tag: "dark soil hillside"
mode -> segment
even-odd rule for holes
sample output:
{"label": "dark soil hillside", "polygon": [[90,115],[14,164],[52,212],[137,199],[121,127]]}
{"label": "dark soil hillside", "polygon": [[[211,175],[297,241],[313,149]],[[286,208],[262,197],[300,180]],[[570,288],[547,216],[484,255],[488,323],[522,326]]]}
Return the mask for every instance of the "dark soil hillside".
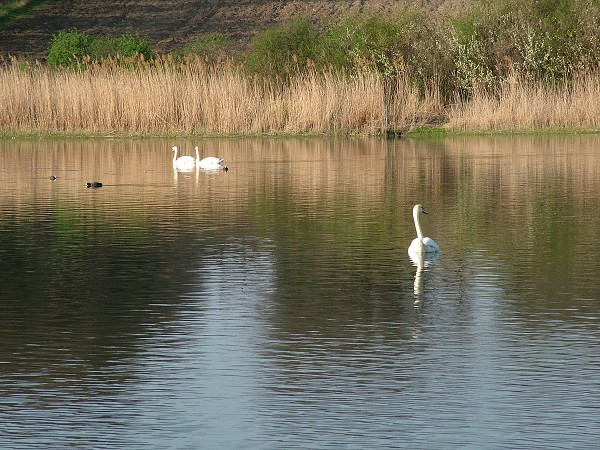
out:
{"label": "dark soil hillside", "polygon": [[151,0],[124,0],[118,1],[96,0],[58,0],[46,4],[35,10],[32,16],[16,19],[4,26],[0,31],[0,56],[10,55],[43,59],[47,53],[51,37],[59,31],[76,29],[96,36],[132,34],[138,34],[149,42],[155,51],[162,53],[179,49],[197,37],[210,32],[222,32],[243,43],[248,41],[254,34],[278,23],[297,17],[304,17],[316,23],[323,23],[361,12],[388,14],[415,7],[433,14],[453,12],[475,2],[472,0],[318,0],[173,0],[169,1]]}

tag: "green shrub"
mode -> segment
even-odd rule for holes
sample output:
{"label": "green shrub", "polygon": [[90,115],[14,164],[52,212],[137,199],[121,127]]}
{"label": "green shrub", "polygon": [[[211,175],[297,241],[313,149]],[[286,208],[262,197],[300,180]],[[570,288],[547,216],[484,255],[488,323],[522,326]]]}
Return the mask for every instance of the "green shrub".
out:
{"label": "green shrub", "polygon": [[46,61],[49,67],[72,67],[77,66],[78,62],[90,54],[93,43],[93,38],[87,34],[74,31],[61,31],[52,38],[50,47]]}
{"label": "green shrub", "polygon": [[600,60],[600,37],[597,31],[600,26],[600,5],[597,1],[581,0],[513,0],[508,2],[500,0],[487,4],[485,9],[477,8],[451,22],[450,32],[452,53],[455,67],[455,79],[457,86],[464,91],[469,91],[474,85],[496,87],[512,73],[517,73],[526,78],[551,82],[568,78],[577,73],[596,69]]}
{"label": "green shrub", "polygon": [[147,60],[151,59],[154,56],[149,43],[137,35],[135,36],[127,34],[114,38],[107,38],[114,43],[114,52],[111,56],[133,57],[140,56]]}
{"label": "green shrub", "polygon": [[[457,92],[466,98],[478,87],[494,91],[515,73],[521,78],[548,82],[563,81],[579,73],[597,70],[600,64],[600,0],[488,0],[485,4],[449,17],[432,18],[419,10],[408,11],[397,16],[356,16],[317,27],[305,19],[292,20],[257,34],[250,42],[243,64],[249,73],[286,80],[306,70],[337,70],[351,74],[366,67],[376,70],[393,83],[395,77],[405,77],[425,92],[429,86],[439,86],[444,99],[453,99]],[[141,55],[146,59],[153,58],[150,46],[137,36],[94,38],[76,31],[59,32],[53,37],[47,61],[49,66],[70,66],[119,56],[125,58]],[[218,62],[234,56],[235,45],[223,34],[213,33],[193,40],[173,56],[197,55],[207,62]]]}
{"label": "green shrub", "polygon": [[183,48],[179,53],[180,55],[184,56],[192,54],[198,56],[207,61],[221,61],[233,56],[233,51],[234,45],[231,39],[222,33],[214,32],[198,38],[187,44]]}
{"label": "green shrub", "polygon": [[413,9],[395,17],[359,17],[349,18],[327,28],[320,40],[321,46],[318,61],[318,65],[351,71],[367,66],[375,69],[387,78],[406,77],[413,80],[414,84],[422,89],[431,84],[449,80],[453,72],[448,40],[444,29],[421,12]]}
{"label": "green shrub", "polygon": [[454,71],[453,88],[458,90],[463,96],[468,95],[476,88],[483,88],[490,89],[495,86],[496,76],[494,69],[494,60],[489,47],[490,43],[486,36],[480,34],[473,29],[468,35],[461,34],[455,30],[451,35],[451,47],[453,51],[453,65]]}
{"label": "green shrub", "polygon": [[350,19],[341,25],[341,30],[336,30],[336,36],[341,39],[338,45],[345,50],[353,66],[358,67],[365,66],[374,67],[385,76],[392,76],[396,74],[398,65],[402,60],[402,31],[395,22],[379,17]]}
{"label": "green shrub", "polygon": [[61,31],[52,38],[47,60],[48,67],[67,67],[72,68],[82,64],[97,62],[109,58],[130,58],[140,56],[147,60],[153,58],[153,53],[149,44],[138,36],[126,35],[115,37],[94,38],[86,33],[75,31]]}
{"label": "green shrub", "polygon": [[598,2],[583,0],[540,0],[528,3],[526,8],[522,8],[523,20],[526,24],[526,38],[522,41],[521,50],[524,64],[521,71],[534,77],[556,79],[562,78],[598,65],[599,49],[598,28],[600,24]]}
{"label": "green shrub", "polygon": [[147,60],[154,56],[149,44],[138,36],[127,35],[123,35],[118,37],[103,37],[94,39],[90,50],[89,57],[94,61],[100,61],[104,59],[111,58],[119,59],[120,58],[131,58],[140,56]]}
{"label": "green shrub", "polygon": [[267,76],[278,76],[284,78],[300,72],[313,64],[316,58],[319,44],[319,34],[313,25],[303,19],[296,19],[269,29],[255,36],[250,43],[250,50],[246,59],[246,67],[250,72]]}

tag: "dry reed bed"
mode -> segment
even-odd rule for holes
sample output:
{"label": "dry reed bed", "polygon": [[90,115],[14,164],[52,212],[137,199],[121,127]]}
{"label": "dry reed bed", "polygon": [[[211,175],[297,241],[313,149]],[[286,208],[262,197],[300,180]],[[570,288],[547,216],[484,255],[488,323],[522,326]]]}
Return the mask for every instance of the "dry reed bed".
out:
{"label": "dry reed bed", "polygon": [[525,81],[516,76],[511,77],[502,85],[497,93],[491,94],[484,89],[476,90],[468,102],[458,102],[449,109],[447,126],[451,129],[462,130],[503,130],[518,129],[523,130],[553,128],[571,128],[600,129],[600,74],[587,74],[551,87],[542,84]]}
{"label": "dry reed bed", "polygon": [[390,128],[404,130],[415,128],[445,117],[449,129],[464,130],[529,129],[551,127],[600,128],[600,78],[595,74],[580,77],[553,88],[512,77],[495,92],[476,90],[469,100],[445,107],[436,86],[423,94],[407,79],[400,79],[390,88],[379,74],[373,71],[365,71],[352,75],[329,72],[313,72],[299,76],[290,83],[283,85],[246,76],[233,69],[208,69],[198,65],[171,66],[146,64],[132,70],[109,65],[80,71],[51,71],[42,66],[24,69],[15,64],[0,68],[0,128],[5,131],[149,134],[250,134],[273,133],[359,133],[374,134]]}
{"label": "dry reed bed", "polygon": [[245,76],[234,70],[206,70],[192,66],[180,67],[158,67],[150,65],[133,70],[100,67],[84,71],[51,71],[42,67],[26,70],[13,66],[0,69],[0,84],[5,87],[0,93],[0,128],[6,130],[50,132],[116,132],[138,134],[196,133],[217,134],[300,133],[353,132],[373,134],[382,130],[385,125],[404,129],[421,125],[421,120],[433,111],[441,111],[441,105],[433,95],[423,99],[407,80],[398,81],[396,100],[390,104],[384,103],[382,78],[375,72],[362,72],[352,76],[326,72],[304,74],[285,86]]}

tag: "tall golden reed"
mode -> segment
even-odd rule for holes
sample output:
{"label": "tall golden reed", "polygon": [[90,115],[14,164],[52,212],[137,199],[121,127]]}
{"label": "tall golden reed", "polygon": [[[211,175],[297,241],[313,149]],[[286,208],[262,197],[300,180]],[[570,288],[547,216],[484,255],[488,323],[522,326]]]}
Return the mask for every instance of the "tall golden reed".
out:
{"label": "tall golden reed", "polygon": [[407,79],[398,81],[393,98],[384,100],[384,83],[381,76],[373,71],[364,71],[354,75],[315,71],[299,76],[287,84],[261,80],[241,73],[231,67],[209,68],[197,61],[180,65],[164,62],[139,64],[135,69],[124,69],[115,64],[101,64],[81,71],[54,71],[41,66],[23,68],[14,63],[0,69],[0,83],[4,87],[0,92],[0,129],[8,131],[96,133],[157,134],[185,133],[210,134],[309,133],[377,133],[389,128],[405,130],[423,125],[432,114],[440,114],[442,106],[435,89],[423,96]]}
{"label": "tall golden reed", "polygon": [[468,102],[458,102],[449,109],[447,126],[452,129],[463,130],[520,130],[565,128],[596,129],[600,128],[600,74],[587,73],[551,86],[540,82],[533,82],[515,75],[510,78],[503,84],[498,92],[494,93],[481,89],[476,91]]}
{"label": "tall golden reed", "polygon": [[445,106],[435,85],[423,93],[410,80],[401,78],[391,87],[376,71],[366,70],[353,74],[324,71],[313,71],[298,76],[288,83],[263,80],[246,75],[230,66],[208,67],[200,61],[177,64],[172,61],[138,63],[133,70],[110,62],[77,71],[53,71],[41,65],[27,66],[14,63],[0,67],[0,131],[46,133],[61,132],[107,134],[115,133],[137,135],[200,134],[353,133],[375,134],[389,129],[408,130],[444,119],[448,128],[458,130],[525,130],[562,127],[600,129],[600,74],[586,74],[551,87],[512,75],[497,91],[476,90],[468,100]]}

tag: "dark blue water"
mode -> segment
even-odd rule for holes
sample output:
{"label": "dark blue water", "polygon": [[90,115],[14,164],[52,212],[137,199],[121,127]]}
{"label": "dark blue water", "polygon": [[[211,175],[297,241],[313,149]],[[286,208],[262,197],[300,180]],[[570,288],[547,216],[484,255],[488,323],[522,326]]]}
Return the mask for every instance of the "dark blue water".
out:
{"label": "dark blue water", "polygon": [[[251,139],[191,141],[129,140],[9,140],[0,145],[0,447],[17,449],[78,447],[99,448],[591,448],[600,440],[600,264],[596,250],[600,244],[600,137],[458,138],[433,141],[358,139]],[[178,144],[188,155],[199,142],[204,152],[225,157],[229,172],[173,173],[170,148]],[[405,251],[415,235],[410,209],[416,202],[427,206],[422,228],[442,247],[438,259],[416,267]],[[103,181],[102,189],[86,189],[87,181]]]}

